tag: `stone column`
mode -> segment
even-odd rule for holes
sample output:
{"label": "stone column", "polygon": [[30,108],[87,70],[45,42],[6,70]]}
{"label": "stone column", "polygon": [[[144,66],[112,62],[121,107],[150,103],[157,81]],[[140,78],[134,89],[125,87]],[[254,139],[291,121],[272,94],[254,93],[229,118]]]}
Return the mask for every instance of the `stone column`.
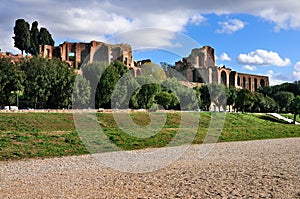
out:
{"label": "stone column", "polygon": [[230,77],[229,79],[230,73],[229,71],[229,75],[227,71],[226,70],[225,74],[226,72],[226,86],[229,87],[230,83],[229,84]]}
{"label": "stone column", "polygon": [[210,83],[211,85],[212,81],[212,68],[208,68],[208,83]]}

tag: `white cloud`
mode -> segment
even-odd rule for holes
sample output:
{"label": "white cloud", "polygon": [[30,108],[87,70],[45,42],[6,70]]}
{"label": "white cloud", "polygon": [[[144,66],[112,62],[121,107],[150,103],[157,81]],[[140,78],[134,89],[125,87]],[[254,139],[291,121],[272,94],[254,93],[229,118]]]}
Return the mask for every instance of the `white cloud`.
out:
{"label": "white cloud", "polygon": [[256,66],[244,65],[246,66],[243,66],[244,69],[252,71],[256,70]]}
{"label": "white cloud", "polygon": [[[11,0],[1,2],[0,7],[0,16],[1,20],[0,27],[0,46],[2,50],[14,50],[12,38],[13,34],[12,28],[17,18],[23,18],[31,23],[35,20],[39,21],[40,25],[47,27],[54,37],[55,41],[74,40],[81,41],[102,40],[112,35],[122,32],[146,27],[166,29],[178,32],[184,32],[188,23],[199,24],[205,22],[204,14],[211,14],[225,15],[236,14],[248,14],[259,17],[274,24],[274,28],[278,31],[284,29],[300,29],[300,4],[298,0],[289,0],[263,1],[259,0],[245,1],[220,0],[210,1],[196,1],[192,0],[182,1],[163,1],[159,0],[147,1],[134,0],[128,1],[122,1],[92,0],[88,2],[75,0],[71,1],[50,0],[40,1]],[[228,33],[236,31],[244,28],[245,23],[237,19],[233,19],[219,23],[223,27],[218,31]],[[154,36],[151,41],[156,42]],[[160,39],[160,35],[155,35]],[[169,39],[170,37],[164,38]]]}
{"label": "white cloud", "polygon": [[221,29],[216,31],[218,33],[226,33],[230,34],[242,29],[245,27],[245,22],[242,21],[238,19],[229,19],[228,21],[222,22],[218,22],[218,23],[221,27]]}
{"label": "white cloud", "polygon": [[190,22],[193,24],[198,25],[206,21],[207,19],[201,15],[200,14],[196,14],[194,15],[190,18]]}
{"label": "white cloud", "polygon": [[298,62],[294,65],[294,69],[296,72],[300,72],[300,61]]}
{"label": "white cloud", "polygon": [[231,58],[229,57],[227,53],[223,52],[220,56],[219,59],[222,61],[231,61]]}
{"label": "white cloud", "polygon": [[296,79],[294,80],[300,80],[300,61],[298,62],[294,65],[293,77]]}
{"label": "white cloud", "polygon": [[247,54],[240,54],[237,58],[238,62],[242,64],[254,65],[273,66],[287,66],[291,64],[291,62],[289,58],[282,59],[277,52],[270,51],[259,49],[255,50],[257,51],[253,51]]}
{"label": "white cloud", "polygon": [[281,84],[287,82],[291,82],[291,78],[284,75],[280,73],[275,73],[274,71],[270,70],[269,70],[266,75],[270,77],[269,78],[270,85],[276,85]]}

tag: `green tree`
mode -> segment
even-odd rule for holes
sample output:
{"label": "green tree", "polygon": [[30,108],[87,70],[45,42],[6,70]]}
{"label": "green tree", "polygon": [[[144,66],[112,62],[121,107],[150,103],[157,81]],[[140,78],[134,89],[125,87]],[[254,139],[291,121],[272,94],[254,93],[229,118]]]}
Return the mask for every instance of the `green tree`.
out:
{"label": "green tree", "polygon": [[196,86],[198,87],[195,87],[193,88],[195,92],[198,102],[198,104],[199,110],[202,105],[201,96],[200,87]]}
{"label": "green tree", "polygon": [[237,92],[236,88],[231,86],[231,87],[228,88],[230,89],[226,89],[226,94],[227,100],[226,102],[229,107],[229,112],[231,111],[231,107],[234,106],[237,96]]}
{"label": "green tree", "polygon": [[29,53],[33,55],[38,55],[39,53],[39,35],[38,22],[36,21],[35,20],[32,24],[32,26],[30,32],[30,44]]}
{"label": "green tree", "polygon": [[24,73],[20,69],[18,65],[16,65],[12,64],[10,59],[4,58],[0,60],[0,75],[1,73],[0,80],[0,100],[2,104],[3,105],[7,105],[11,106],[16,100],[16,93],[17,91],[21,91],[23,90],[23,86],[22,86],[24,78]]}
{"label": "green tree", "polygon": [[39,43],[41,45],[47,45],[54,46],[54,41],[51,34],[50,33],[46,28],[42,27],[40,30]]}
{"label": "green tree", "polygon": [[[25,88],[24,93],[25,91],[25,98],[29,99],[33,104],[34,109],[38,108],[37,106],[38,102],[46,102],[50,94],[51,84],[50,74],[49,71],[49,67],[52,67],[51,62],[50,60],[46,59],[36,56],[35,56],[31,59],[25,60],[21,65],[22,70],[25,72],[25,79],[24,84]],[[42,108],[41,104],[39,108]]]}
{"label": "green tree", "polygon": [[159,93],[155,96],[155,98],[156,102],[160,105],[164,107],[165,109],[169,109],[170,106],[172,102],[173,98],[170,93],[163,91]]}
{"label": "green tree", "polygon": [[226,110],[226,89],[225,85],[213,83],[212,84],[208,84],[208,87],[211,100],[218,108],[220,112],[221,108],[221,107]]}
{"label": "green tree", "polygon": [[113,65],[109,65],[101,77],[97,87],[96,94],[95,104],[96,108],[101,108],[99,107],[106,108],[111,108],[111,98],[116,85],[119,79],[119,74],[117,70]]}
{"label": "green tree", "polygon": [[247,111],[251,111],[252,106],[253,106],[255,101],[255,97],[253,93],[250,91],[246,89],[242,89],[237,92],[236,104],[235,105],[237,109],[242,111],[243,112]]}
{"label": "green tree", "polygon": [[81,75],[77,75],[74,85],[73,90],[72,108],[88,108],[89,104],[91,88],[90,87],[90,82]]}
{"label": "green tree", "polygon": [[294,94],[290,92],[284,91],[278,91],[280,92],[275,93],[273,97],[275,100],[276,101],[278,102],[279,106],[281,112],[288,112],[289,110],[290,105],[294,97]]}
{"label": "green tree", "polygon": [[99,83],[100,79],[103,74],[105,70],[108,66],[108,63],[104,62],[93,62],[95,63],[85,64],[81,67],[82,69],[83,77],[89,81],[90,82],[91,92],[90,90],[91,95],[90,100],[90,105],[88,106],[95,106],[95,99],[97,87]]}
{"label": "green tree", "polygon": [[[133,76],[129,73],[127,73],[120,78],[118,83],[116,85],[112,95],[112,108],[123,109],[125,109],[131,107],[130,105],[131,97],[139,87],[139,85]],[[136,102],[135,104],[137,106],[138,106]]]}
{"label": "green tree", "polygon": [[166,74],[162,67],[156,64],[149,62],[151,63],[146,63],[141,66],[142,70],[143,77],[144,76],[148,76],[152,77],[159,83],[160,83],[166,80]]}
{"label": "green tree", "polygon": [[21,51],[23,55],[23,52],[27,53],[29,52],[30,44],[30,35],[29,26],[28,22],[27,22],[23,19],[18,19],[15,21],[14,32],[15,36],[13,37],[14,41],[14,46],[20,50],[22,50]]}
{"label": "green tree", "polygon": [[294,118],[293,123],[296,124],[296,117],[299,113],[300,115],[300,96],[297,96],[292,100],[291,105],[291,110],[292,110],[294,114]]}
{"label": "green tree", "polygon": [[211,102],[210,93],[207,85],[202,85],[204,86],[201,86],[199,90],[201,95],[200,94],[201,100],[201,109],[208,111],[209,111],[209,106],[210,108]]}
{"label": "green tree", "polygon": [[112,63],[112,67],[113,66],[116,68],[119,75],[119,77],[121,77],[127,73],[128,71],[128,67],[121,62],[120,61],[116,61]]}
{"label": "green tree", "polygon": [[180,107],[179,106],[179,102],[178,98],[174,92],[170,93],[170,95],[172,99],[171,104],[170,102],[169,108],[172,109],[178,110]]}
{"label": "green tree", "polygon": [[265,96],[266,105],[264,111],[265,112],[276,112],[278,109],[278,105],[274,99],[268,96],[266,98]]}
{"label": "green tree", "polygon": [[47,104],[50,108],[59,108],[68,107],[71,105],[72,99],[72,93],[75,80],[76,76],[73,68],[70,68],[67,63],[60,61],[62,60],[56,59],[51,59],[50,61],[49,59],[49,64],[50,84],[51,88],[50,91],[50,95],[48,99]]}
{"label": "green tree", "polygon": [[160,85],[155,83],[150,83],[142,86],[138,91],[136,95],[137,102],[139,106],[139,108],[148,109],[150,109],[154,102],[154,99],[156,95],[160,92]]}

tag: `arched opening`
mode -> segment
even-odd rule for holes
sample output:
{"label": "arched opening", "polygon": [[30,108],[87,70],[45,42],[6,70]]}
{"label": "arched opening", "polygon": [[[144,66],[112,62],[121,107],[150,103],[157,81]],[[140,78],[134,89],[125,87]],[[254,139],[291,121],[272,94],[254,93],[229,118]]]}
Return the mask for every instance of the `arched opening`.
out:
{"label": "arched opening", "polygon": [[265,87],[265,82],[262,78],[260,81],[260,85],[261,87]]}
{"label": "arched opening", "polygon": [[200,74],[200,72],[196,69],[195,69],[192,71],[193,75],[193,82],[195,82],[204,83],[203,79]]}
{"label": "arched opening", "polygon": [[235,86],[235,82],[236,84],[235,79],[235,74],[237,73],[233,72],[230,72],[229,79],[229,86]]}
{"label": "arched opening", "polygon": [[225,71],[222,71],[221,74],[221,83],[225,85],[227,85],[227,76]]}
{"label": "arched opening", "polygon": [[141,76],[142,74],[140,69],[137,69],[136,72],[136,76]]}
{"label": "arched opening", "polygon": [[240,77],[238,75],[237,80],[237,85],[240,86],[241,86]]}
{"label": "arched opening", "polygon": [[251,83],[252,85],[251,79],[249,76],[248,81],[248,88],[251,92],[252,86]]}
{"label": "arched opening", "polygon": [[135,70],[132,68],[130,68],[130,72],[133,77],[136,77]]}
{"label": "arched opening", "polygon": [[258,88],[257,85],[258,87],[257,82],[257,78],[254,78],[254,88],[255,92]]}
{"label": "arched opening", "polygon": [[242,87],[245,88],[246,88],[246,79],[247,78],[243,77],[243,80],[242,85],[243,83]]}

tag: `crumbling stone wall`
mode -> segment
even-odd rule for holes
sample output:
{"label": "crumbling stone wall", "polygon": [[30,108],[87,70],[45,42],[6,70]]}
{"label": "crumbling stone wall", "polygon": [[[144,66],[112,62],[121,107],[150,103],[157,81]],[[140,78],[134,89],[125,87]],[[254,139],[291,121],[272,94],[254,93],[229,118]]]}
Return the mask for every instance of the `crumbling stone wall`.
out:
{"label": "crumbling stone wall", "polygon": [[48,46],[46,45],[40,46],[40,55],[43,57],[47,57],[51,59],[52,57],[56,57],[68,63],[68,64],[78,70],[83,63],[91,63],[97,61],[101,61],[109,63],[109,64],[114,61],[118,60],[122,62],[129,67],[133,65],[132,52],[131,46],[127,44],[117,44],[115,45],[103,43],[104,42],[91,41],[90,43],[86,43],[66,42],[55,47]]}
{"label": "crumbling stone wall", "polygon": [[214,49],[209,46],[203,46],[205,47],[192,49],[191,54],[187,57],[175,63],[175,69],[182,74],[183,74],[187,81],[199,83],[214,83],[223,84],[227,86],[233,86],[239,88],[245,88],[251,91],[256,91],[259,87],[269,86],[269,78],[266,76],[239,73],[223,66],[224,67],[219,67],[215,65],[215,60]]}

